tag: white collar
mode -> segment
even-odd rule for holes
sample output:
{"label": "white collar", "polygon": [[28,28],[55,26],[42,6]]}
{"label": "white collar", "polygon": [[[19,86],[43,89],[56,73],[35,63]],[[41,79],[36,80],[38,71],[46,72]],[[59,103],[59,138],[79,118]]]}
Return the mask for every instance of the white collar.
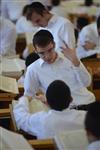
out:
{"label": "white collar", "polygon": [[[57,53],[57,57],[55,61],[53,62],[55,62],[61,59],[65,58],[66,57],[62,54],[64,53],[59,52],[55,52]],[[41,68],[43,64],[47,64],[47,62],[46,62],[41,58],[40,57],[39,61]]]}
{"label": "white collar", "polygon": [[57,19],[57,15],[54,15],[53,13],[53,15],[49,21],[48,23],[48,27],[50,24],[50,27],[52,23],[53,25]]}

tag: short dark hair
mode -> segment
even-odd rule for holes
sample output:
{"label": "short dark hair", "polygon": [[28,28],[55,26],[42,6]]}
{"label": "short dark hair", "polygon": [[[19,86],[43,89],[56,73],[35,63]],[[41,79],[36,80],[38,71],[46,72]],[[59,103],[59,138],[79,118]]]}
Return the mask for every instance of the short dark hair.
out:
{"label": "short dark hair", "polygon": [[78,17],[77,22],[77,28],[81,30],[82,28],[89,24],[89,19],[85,17]]}
{"label": "short dark hair", "polygon": [[41,15],[42,16],[44,11],[47,11],[46,7],[41,3],[39,2],[34,2],[30,4],[29,7],[29,11],[27,15],[27,20],[31,20],[32,14],[33,12],[37,12],[36,13]]}
{"label": "short dark hair", "polygon": [[27,16],[27,14],[29,11],[29,6],[31,5],[25,5],[23,9],[22,14],[23,16]]}
{"label": "short dark hair", "polygon": [[37,53],[33,52],[31,53],[27,56],[27,57],[25,61],[26,68],[31,64],[36,61],[36,60],[40,58]]}
{"label": "short dark hair", "polygon": [[52,34],[47,30],[41,30],[39,31],[34,35],[33,40],[33,46],[36,47],[36,45],[39,46],[43,47],[47,46],[50,42],[54,42],[54,39]]}
{"label": "short dark hair", "polygon": [[68,86],[67,87],[66,83],[60,80],[56,80],[54,81],[49,85],[47,89],[46,94],[47,101],[49,105],[51,108],[52,109],[59,111],[61,111],[67,108],[69,105],[72,99],[70,90]]}
{"label": "short dark hair", "polygon": [[51,0],[52,6],[58,6],[59,5],[61,0]]}
{"label": "short dark hair", "polygon": [[100,14],[97,19],[97,28],[100,28]]}
{"label": "short dark hair", "polygon": [[89,6],[93,5],[93,0],[85,0],[85,6]]}
{"label": "short dark hair", "polygon": [[97,101],[93,103],[89,106],[89,108],[85,118],[85,126],[86,130],[92,132],[90,133],[98,139],[100,139],[100,101]]}

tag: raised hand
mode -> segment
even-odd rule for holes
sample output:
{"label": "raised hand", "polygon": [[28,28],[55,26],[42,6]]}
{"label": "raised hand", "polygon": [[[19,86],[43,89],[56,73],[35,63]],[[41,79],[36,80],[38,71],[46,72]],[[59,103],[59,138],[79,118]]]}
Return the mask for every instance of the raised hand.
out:
{"label": "raised hand", "polygon": [[75,66],[79,66],[80,62],[77,57],[76,54],[76,50],[74,49],[69,48],[67,44],[63,41],[65,46],[66,47],[61,47],[62,51],[62,52],[66,58],[68,58]]}

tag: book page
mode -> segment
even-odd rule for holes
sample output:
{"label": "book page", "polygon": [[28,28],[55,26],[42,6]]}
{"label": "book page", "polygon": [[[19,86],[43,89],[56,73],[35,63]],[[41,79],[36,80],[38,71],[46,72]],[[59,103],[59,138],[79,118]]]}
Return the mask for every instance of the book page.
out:
{"label": "book page", "polygon": [[22,135],[9,131],[1,127],[0,128],[0,149],[3,150],[33,150],[33,149]]}
{"label": "book page", "polygon": [[65,133],[61,133],[55,136],[55,141],[57,145],[58,149],[59,150],[85,150],[88,145],[88,141],[87,139],[85,130],[75,130],[73,131],[69,131]]}
{"label": "book page", "polygon": [[19,93],[18,90],[18,85],[16,79],[3,76],[0,75],[0,90],[7,92],[9,92],[17,94]]}
{"label": "book page", "polygon": [[39,100],[35,99],[33,99],[30,103],[29,108],[30,106],[30,112],[33,113],[41,111],[48,111],[49,110],[48,106],[47,106]]}
{"label": "book page", "polygon": [[19,72],[25,69],[25,61],[18,58],[10,59],[5,58],[1,60],[3,61],[0,62],[0,70],[2,70],[2,72]]}
{"label": "book page", "polygon": [[[40,101],[41,100],[34,99],[29,103],[29,107],[30,113],[35,113],[41,111],[48,111],[49,110],[48,106],[47,106]],[[14,100],[12,101],[13,109],[14,107],[18,102],[19,101]]]}

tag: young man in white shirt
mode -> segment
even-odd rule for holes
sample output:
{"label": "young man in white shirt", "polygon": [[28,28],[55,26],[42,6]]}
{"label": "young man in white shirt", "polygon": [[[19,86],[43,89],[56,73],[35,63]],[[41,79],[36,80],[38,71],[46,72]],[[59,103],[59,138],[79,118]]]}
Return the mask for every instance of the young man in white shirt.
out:
{"label": "young man in white shirt", "polygon": [[9,56],[17,54],[16,53],[15,49],[16,43],[16,37],[17,37],[15,25],[9,20],[4,18],[0,17],[0,33],[1,31],[0,36],[0,55],[5,56]]}
{"label": "young man in white shirt", "polygon": [[37,31],[37,27],[34,27],[31,22],[26,19],[26,16],[29,9],[29,5],[25,5],[22,12],[22,16],[18,19],[16,23],[16,27],[17,33],[24,33],[29,32],[33,32],[33,33]]}
{"label": "young man in white shirt", "polygon": [[28,14],[27,15],[27,19],[30,20],[33,24],[34,25],[35,25],[43,29],[43,28],[50,31],[53,34],[55,43],[56,43],[56,49],[57,51],[61,50],[62,45],[64,47],[66,42],[66,45],[68,45],[68,47],[73,48],[75,47],[75,40],[74,29],[73,25],[69,20],[59,16],[57,16],[49,12],[47,9],[42,3],[38,2],[32,2],[34,3],[30,4],[30,10]]}
{"label": "young man in white shirt", "polygon": [[42,111],[34,113],[30,113],[29,106],[29,100],[28,98],[24,96],[20,98],[17,105],[15,105],[14,110],[14,114],[18,128],[23,130],[33,135],[37,136],[37,138],[53,138],[57,133],[71,130],[75,130],[84,128],[84,125],[85,111],[81,111],[75,110],[74,109],[70,110],[68,107],[72,100],[71,93],[69,88],[63,81],[59,80],[54,80],[48,87],[46,92],[47,104],[48,108],[49,106],[49,110],[47,111]]}
{"label": "young man in white shirt", "polygon": [[85,122],[85,127],[87,134],[88,140],[90,144],[89,145],[87,148],[87,150],[100,150],[100,101],[97,101],[91,104],[86,115]]}
{"label": "young man in white shirt", "polygon": [[63,80],[70,88],[73,99],[73,103],[76,105],[84,104],[88,104],[94,101],[95,99],[94,94],[89,91],[88,91],[86,87],[87,87],[90,85],[91,81],[91,77],[90,75],[84,66],[78,59],[76,55],[76,53],[74,49],[69,49],[66,44],[66,48],[63,48],[62,46],[63,52],[62,50],[63,53],[55,51],[55,43],[52,35],[49,31],[45,30],[39,30],[34,36],[33,41],[33,45],[37,54],[40,56],[40,59],[39,59],[30,65],[27,70],[24,82],[24,88],[25,90],[24,95],[31,97],[34,97],[38,89],[42,88],[43,92],[45,93],[48,86],[52,81],[59,79],[59,80]]}
{"label": "young man in white shirt", "polygon": [[23,7],[27,4],[28,4],[29,0],[17,0],[19,1],[15,0],[8,0],[10,1],[6,0],[1,0],[1,16],[5,17],[6,18],[7,18],[15,23],[16,23],[16,22],[19,18],[21,16]]}
{"label": "young man in white shirt", "polygon": [[79,34],[78,44],[77,45],[77,54],[79,58],[83,58],[93,55],[97,53],[100,53],[100,16],[98,17],[96,22],[91,24],[84,27]]}

